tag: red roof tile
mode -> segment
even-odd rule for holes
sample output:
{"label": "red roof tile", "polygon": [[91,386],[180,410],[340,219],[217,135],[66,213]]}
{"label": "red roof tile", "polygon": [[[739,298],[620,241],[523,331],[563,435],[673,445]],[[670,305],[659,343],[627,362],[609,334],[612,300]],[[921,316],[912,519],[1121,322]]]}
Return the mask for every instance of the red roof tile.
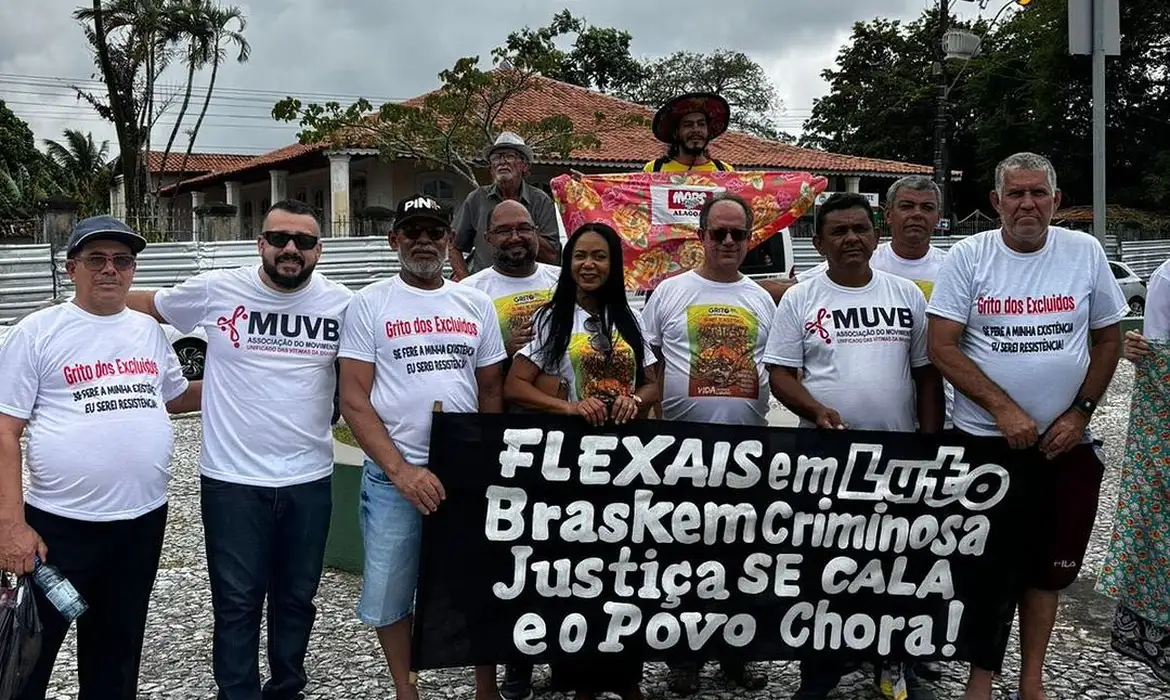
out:
{"label": "red roof tile", "polygon": [[149,151],[148,156],[148,161],[150,172],[157,173],[178,173],[181,167],[189,174],[209,173],[244,164],[256,158],[255,154],[199,153],[192,153],[183,166],[185,151],[171,151],[168,155],[164,164],[162,151]]}
{"label": "red roof tile", "polygon": [[[518,95],[506,104],[498,118],[506,122],[536,121],[551,114],[567,114],[581,130],[592,129],[596,113],[605,114],[608,124],[625,115],[635,115],[646,119],[647,126],[629,125],[614,127],[601,126],[600,149],[578,149],[570,154],[570,162],[584,164],[641,165],[662,156],[666,147],[652,136],[648,124],[654,113],[653,109],[563,82],[537,77],[539,88]],[[932,166],[831,153],[767,140],[741,133],[729,131],[712,142],[711,154],[741,170],[749,168],[779,168],[814,172],[823,174],[899,176],[905,174],[932,174]],[[333,144],[316,143],[308,145],[294,144],[186,181],[183,189],[225,179],[229,175],[255,169],[275,166],[314,152],[337,146]],[[419,105],[431,92],[405,101],[406,105]],[[349,143],[349,148],[365,148],[371,144]],[[546,162],[564,162],[558,159],[537,159]]]}

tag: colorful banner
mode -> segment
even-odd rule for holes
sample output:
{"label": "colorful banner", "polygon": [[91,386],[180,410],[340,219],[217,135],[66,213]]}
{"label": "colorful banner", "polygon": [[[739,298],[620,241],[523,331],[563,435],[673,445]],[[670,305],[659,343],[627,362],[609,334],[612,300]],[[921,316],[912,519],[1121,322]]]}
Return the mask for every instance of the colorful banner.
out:
{"label": "colorful banner", "polygon": [[556,177],[549,183],[568,235],[587,222],[603,222],[613,227],[622,237],[626,285],[630,291],[648,291],[665,279],[701,265],[704,253],[697,236],[699,213],[706,201],[716,192],[730,191],[744,198],[752,207],[754,219],[749,249],[754,248],[797,220],[814,204],[815,198],[827,188],[827,178],[802,172],[715,172],[673,172],[590,175],[578,179],[568,175]]}
{"label": "colorful banner", "polygon": [[435,513],[424,517],[411,658],[416,670],[506,663],[600,662],[616,658],[645,661],[814,659],[821,661],[1002,659],[1022,573],[1021,557],[1037,545],[1028,524],[1050,491],[1055,468],[1047,460],[1023,461],[1000,438],[744,426],[646,420],[594,429],[575,416],[442,413],[433,414],[429,466],[444,486],[446,497]]}

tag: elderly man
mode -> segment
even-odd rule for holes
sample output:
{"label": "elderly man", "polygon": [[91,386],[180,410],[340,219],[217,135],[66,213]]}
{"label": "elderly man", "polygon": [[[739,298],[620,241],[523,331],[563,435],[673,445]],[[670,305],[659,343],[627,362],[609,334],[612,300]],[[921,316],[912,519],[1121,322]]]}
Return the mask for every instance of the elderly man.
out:
{"label": "elderly man", "polygon": [[[1024,590],[1019,608],[1022,665],[1017,698],[1024,700],[1047,700],[1043,685],[1044,660],[1058,608],[1059,593],[1077,578],[1093,527],[1103,470],[1086,428],[1113,375],[1121,353],[1120,322],[1129,310],[1099,242],[1091,235],[1049,225],[1061,201],[1054,168],[1048,160],[1033,153],[1017,153],[998,164],[991,200],[1002,220],[1002,228],[970,236],[952,247],[940,270],[929,306],[929,349],[932,360],[956,389],[953,419],[957,431],[982,436],[1000,436],[1018,453],[1018,469],[1036,469],[1046,461],[1052,466],[1044,471],[1052,480],[1048,498],[1036,502],[1027,568],[1017,572]],[[991,697],[993,672],[1003,660],[988,658],[975,662],[963,700],[987,700]],[[1004,635],[1011,619],[1006,615]]]}
{"label": "elderly man", "polygon": [[[65,268],[77,291],[72,301],[36,311],[17,324],[0,350],[0,570],[23,574],[35,570],[35,557],[58,568],[89,607],[78,619],[77,656],[81,698],[135,699],[149,602],[156,575],[167,518],[167,494],[173,443],[170,414],[198,410],[202,383],[187,381],[161,327],[150,318],[127,308],[126,298],[145,239],[120,221],[105,215],[79,221],[68,240]],[[44,700],[59,650],[72,623],[37,587],[33,591],[42,628],[42,646],[20,700]],[[22,496],[21,437],[28,426],[28,492]]]}
{"label": "elderly man", "polygon": [[733,171],[731,166],[711,157],[708,151],[709,143],[727,130],[730,116],[730,109],[726,100],[715,93],[690,93],[673,98],[662,105],[653,118],[652,129],[654,136],[660,141],[668,145],[667,153],[662,157],[645,164],[643,171],[648,172],[715,171]]}
{"label": "elderly man", "polygon": [[[935,433],[943,427],[942,381],[926,355],[926,301],[920,289],[909,280],[872,268],[869,262],[877,245],[870,202],[858,194],[835,194],[822,206],[813,242],[829,263],[827,272],[788,290],[776,309],[763,361],[768,367],[773,395],[800,418],[800,427]],[[825,700],[848,669],[837,662],[801,662],[801,684],[793,700]],[[933,700],[935,696],[910,670],[904,678],[908,700]],[[865,317],[871,310],[876,318],[869,334],[857,335],[858,313]],[[796,376],[803,369],[803,380]]]}
{"label": "elderly man", "polygon": [[[357,612],[362,622],[376,628],[394,683],[398,700],[418,700],[411,668],[411,626],[421,542],[422,517],[437,510],[444,497],[443,486],[428,467],[432,406],[440,401],[444,411],[498,413],[502,410],[503,361],[507,358],[492,300],[480,289],[447,281],[441,274],[450,239],[450,219],[438,201],[416,194],[400,202],[389,241],[401,260],[400,274],[368,286],[358,292],[346,317],[341,346],[341,408],[346,421],[367,457],[361,488],[360,524],[365,545],[364,577]],[[498,700],[495,667],[476,668],[476,700]]]}
{"label": "elderly man", "polygon": [[[766,426],[769,407],[768,379],[761,363],[775,307],[768,293],[738,270],[746,257],[753,216],[750,205],[737,195],[726,193],[710,198],[699,212],[699,237],[705,253],[701,267],[671,278],[660,284],[642,312],[646,341],[666,370],[660,375],[661,415],[667,420],[743,425]],[[730,657],[720,660],[724,675],[742,688],[757,690],[766,684],[766,677],[744,662]],[[699,689],[699,663],[672,664],[668,687],[678,695],[692,695]],[[716,358],[720,355],[732,358],[729,364]]]}
{"label": "elderly man", "polygon": [[[333,441],[331,428],[340,328],[353,292],[313,271],[321,255],[320,225],[312,208],[297,200],[274,203],[266,215],[256,244],[259,260],[253,264],[202,273],[173,288],[131,294],[131,305],[186,333],[201,327],[208,333],[207,387],[200,458],[201,505],[214,617],[212,660],[220,700],[294,699],[308,683],[304,660],[317,611],[313,602],[319,584],[332,508]],[[258,673],[260,628],[267,596],[269,679],[262,689]]]}
{"label": "elderly man", "polygon": [[[495,205],[505,200],[517,200],[527,208],[536,226],[539,237],[538,262],[558,264],[561,244],[555,204],[547,193],[527,183],[525,179],[532,164],[534,153],[521,137],[511,132],[502,132],[485,153],[493,180],[492,184],[475,189],[467,197],[455,215],[453,227],[454,240],[449,253],[449,260],[456,280],[462,280],[469,275],[490,267],[494,261],[495,249],[488,239],[488,215]],[[470,268],[463,257],[470,253],[472,257]]]}

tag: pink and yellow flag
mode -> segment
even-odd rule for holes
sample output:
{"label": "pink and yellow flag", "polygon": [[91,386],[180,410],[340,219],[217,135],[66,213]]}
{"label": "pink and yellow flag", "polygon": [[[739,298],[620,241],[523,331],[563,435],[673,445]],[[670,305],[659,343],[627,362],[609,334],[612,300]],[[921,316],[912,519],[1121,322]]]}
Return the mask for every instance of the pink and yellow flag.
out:
{"label": "pink and yellow flag", "polygon": [[802,172],[716,171],[712,172],[673,172],[588,175],[578,179],[563,174],[549,182],[568,235],[586,222],[603,222],[613,227],[622,238],[626,286],[629,291],[650,290],[665,279],[702,265],[703,249],[697,237],[700,209],[711,196],[720,191],[732,192],[744,198],[753,209],[754,219],[749,249],[754,248],[797,220],[813,206],[816,196],[827,188],[827,178]]}

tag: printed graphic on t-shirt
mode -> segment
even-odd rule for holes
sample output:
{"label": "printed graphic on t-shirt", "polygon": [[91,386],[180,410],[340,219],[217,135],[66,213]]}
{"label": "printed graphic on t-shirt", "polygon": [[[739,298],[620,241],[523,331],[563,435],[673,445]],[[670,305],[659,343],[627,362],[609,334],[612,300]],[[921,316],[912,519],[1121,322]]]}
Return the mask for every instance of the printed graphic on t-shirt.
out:
{"label": "printed graphic on t-shirt", "polygon": [[[393,360],[403,363],[405,375],[410,375],[463,370],[470,363],[474,363],[479,334],[479,322],[461,317],[441,317],[436,316],[402,318],[384,321],[384,334],[388,340],[398,341],[409,336],[417,336],[417,342],[408,344],[397,343],[392,350]],[[437,341],[427,335],[462,335],[475,340],[468,342]]]}
{"label": "printed graphic on t-shirt", "polygon": [[687,327],[690,352],[689,397],[726,397],[756,399],[759,394],[759,378],[754,357],[758,336],[758,321],[748,310],[732,305],[692,305],[687,308]]}
{"label": "printed graphic on t-shirt", "polygon": [[228,314],[219,316],[216,321],[217,328],[225,334],[234,348],[267,353],[319,356],[324,355],[335,355],[339,347],[341,323],[339,319],[309,315],[247,310],[244,305],[238,305]]}
{"label": "printed graphic on t-shirt", "polygon": [[574,333],[570,338],[568,352],[576,383],[576,395],[582,399],[595,396],[608,404],[619,396],[633,394],[636,375],[636,359],[633,349],[620,336],[616,336],[612,351],[608,355],[593,347],[593,335],[589,333]]}
{"label": "printed graphic on t-shirt", "polygon": [[804,328],[807,335],[819,337],[826,345],[839,344],[901,343],[911,341],[914,324],[914,313],[909,307],[893,306],[852,306],[838,309],[819,308],[812,319],[806,322]]}
{"label": "printed graphic on t-shirt", "polygon": [[976,298],[976,313],[981,316],[997,316],[1009,318],[986,318],[979,332],[991,339],[990,343],[992,352],[1011,354],[1023,354],[1057,352],[1064,349],[1067,341],[1074,331],[1076,325],[1061,318],[1036,323],[1028,322],[1017,324],[1010,323],[1010,316],[1030,317],[1071,314],[1077,310],[1076,298],[1059,294],[1036,297],[987,297],[981,296]]}
{"label": "printed graphic on t-shirt", "polygon": [[537,309],[548,301],[552,294],[552,290],[539,290],[507,295],[494,299],[493,303],[500,323],[501,334],[505,343],[509,342],[515,329],[519,329],[528,323]]}
{"label": "printed graphic on t-shirt", "polygon": [[72,397],[75,404],[83,403],[83,414],[91,414],[126,411],[141,409],[157,410],[162,400],[154,380],[143,380],[144,376],[157,378],[160,372],[157,362],[148,358],[128,358],[90,363],[81,363],[63,367],[62,374],[66,385],[72,388]]}
{"label": "printed graphic on t-shirt", "polygon": [[923,293],[927,301],[930,300],[934,285],[934,281],[914,279],[913,281]]}

